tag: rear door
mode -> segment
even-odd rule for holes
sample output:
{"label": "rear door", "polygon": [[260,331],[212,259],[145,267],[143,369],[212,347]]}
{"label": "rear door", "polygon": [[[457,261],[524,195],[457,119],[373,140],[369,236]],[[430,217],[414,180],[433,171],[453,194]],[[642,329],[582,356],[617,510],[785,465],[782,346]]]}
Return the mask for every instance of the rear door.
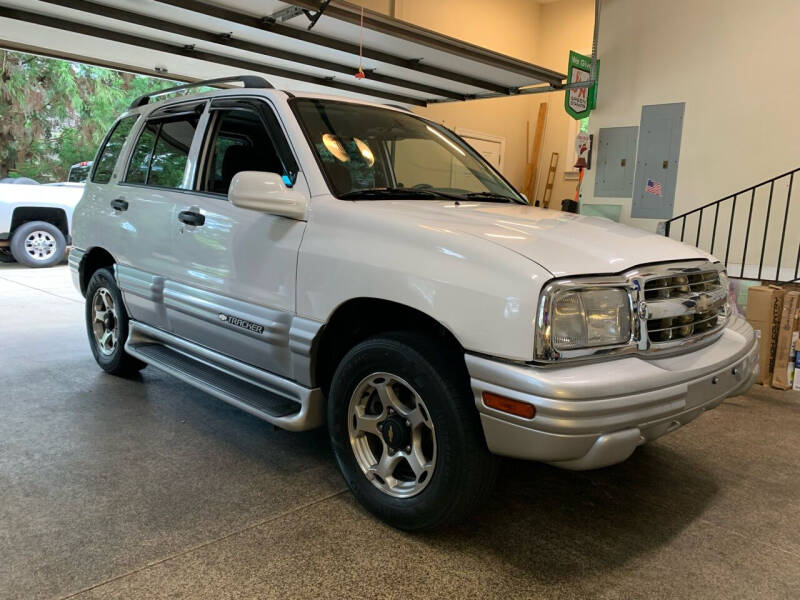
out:
{"label": "rear door", "polygon": [[172,104],[154,111],[140,125],[118,185],[115,199],[119,220],[116,233],[124,242],[126,249],[117,266],[117,278],[132,318],[165,330],[170,329],[164,294],[164,282],[177,271],[177,266],[173,251],[177,206],[186,203],[186,194],[190,192],[199,141],[195,139],[206,102],[193,102]]}
{"label": "rear door", "polygon": [[125,219],[125,214],[112,208],[111,203],[120,195],[119,184],[120,172],[124,170],[125,157],[129,151],[138,126],[139,114],[130,114],[122,117],[114,124],[105,139],[98,154],[90,177],[85,186],[82,198],[76,208],[73,217],[73,226],[71,230],[74,244],[85,251],[95,247],[105,248],[118,261],[127,261],[129,249],[128,241],[121,229]]}
{"label": "rear door", "polygon": [[234,175],[241,171],[279,172],[287,184],[309,194],[280,123],[271,106],[264,99],[223,97],[216,100],[210,105],[195,183],[196,192],[191,198],[183,196],[178,206],[178,219],[175,224],[174,256],[178,267],[164,294],[170,309],[170,321],[174,332],[185,338],[245,362],[284,376],[291,376],[291,354],[289,350],[289,330],[294,313],[297,257],[306,222],[235,207],[228,200],[228,188]]}

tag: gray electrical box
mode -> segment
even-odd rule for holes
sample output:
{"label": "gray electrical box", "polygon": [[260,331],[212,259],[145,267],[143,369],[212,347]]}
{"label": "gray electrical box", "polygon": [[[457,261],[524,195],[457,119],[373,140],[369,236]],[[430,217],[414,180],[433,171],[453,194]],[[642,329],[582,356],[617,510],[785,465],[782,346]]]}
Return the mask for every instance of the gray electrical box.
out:
{"label": "gray electrical box", "polygon": [[669,219],[673,216],[674,200],[685,102],[668,104],[643,106],[642,111],[632,203],[631,216],[637,218]]}
{"label": "gray electrical box", "polygon": [[599,129],[598,142],[594,153],[596,157],[596,168],[594,197],[632,197],[635,168],[636,149],[638,126],[625,127],[603,128]]}

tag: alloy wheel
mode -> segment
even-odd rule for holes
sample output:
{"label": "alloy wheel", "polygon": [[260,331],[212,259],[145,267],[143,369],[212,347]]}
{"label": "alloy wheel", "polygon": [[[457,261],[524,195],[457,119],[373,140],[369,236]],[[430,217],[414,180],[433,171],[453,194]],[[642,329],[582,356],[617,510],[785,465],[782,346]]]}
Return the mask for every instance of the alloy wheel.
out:
{"label": "alloy wheel", "polygon": [[119,334],[119,321],[113,297],[107,288],[101,287],[94,292],[91,307],[91,324],[95,342],[101,353],[107,356],[112,354],[116,350]]}
{"label": "alloy wheel", "polygon": [[57,242],[54,236],[47,231],[39,230],[35,230],[28,235],[24,241],[24,248],[26,253],[34,260],[40,262],[46,261],[52,257],[57,251]]}
{"label": "alloy wheel", "polygon": [[431,481],[436,464],[437,448],[434,424],[423,400],[410,384],[398,376],[383,371],[366,376],[354,389],[348,408],[348,429],[351,446],[358,465],[369,481],[383,492],[393,497],[406,498],[420,493]]}

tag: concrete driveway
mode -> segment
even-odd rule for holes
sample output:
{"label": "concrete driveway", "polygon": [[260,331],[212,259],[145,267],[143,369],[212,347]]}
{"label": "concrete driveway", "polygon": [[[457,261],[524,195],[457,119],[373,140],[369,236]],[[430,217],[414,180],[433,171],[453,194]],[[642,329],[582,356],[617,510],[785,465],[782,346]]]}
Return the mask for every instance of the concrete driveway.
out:
{"label": "concrete driveway", "polygon": [[37,271],[0,263],[0,566],[0,598],[533,598],[800,598],[800,394],[780,393],[757,386],[668,437],[640,449],[624,464],[594,472],[574,473],[532,463],[506,461],[491,504],[460,526],[423,535],[407,535],[381,524],[357,506],[339,477],[324,430],[295,434],[280,431],[149,367],[136,379],[120,379],[102,373],[91,358],[83,322],[83,300],[72,288],[66,266]]}

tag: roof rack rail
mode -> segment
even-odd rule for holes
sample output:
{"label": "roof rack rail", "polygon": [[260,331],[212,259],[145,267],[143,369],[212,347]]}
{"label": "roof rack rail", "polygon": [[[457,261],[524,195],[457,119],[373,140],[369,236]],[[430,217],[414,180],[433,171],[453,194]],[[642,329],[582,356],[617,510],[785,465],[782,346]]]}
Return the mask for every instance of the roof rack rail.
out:
{"label": "roof rack rail", "polygon": [[393,108],[401,110],[408,112],[412,112],[408,107],[400,104],[390,103],[384,103],[384,105]]}
{"label": "roof rack rail", "polygon": [[131,109],[143,106],[147,104],[151,98],[179,91],[206,86],[212,86],[225,83],[238,82],[242,83],[245,88],[260,88],[273,89],[274,87],[270,82],[260,76],[244,75],[240,75],[199,81],[192,83],[171,87],[138,97],[129,106]]}

